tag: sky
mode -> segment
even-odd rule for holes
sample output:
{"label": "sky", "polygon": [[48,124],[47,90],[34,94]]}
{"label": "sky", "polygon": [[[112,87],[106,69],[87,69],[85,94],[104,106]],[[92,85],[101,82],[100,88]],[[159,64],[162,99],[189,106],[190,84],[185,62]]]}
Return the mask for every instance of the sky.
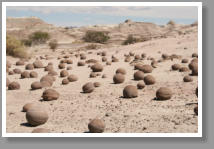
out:
{"label": "sky", "polygon": [[34,16],[39,18],[50,24],[53,24],[57,26],[82,26],[93,25],[118,24],[123,22],[127,19],[131,19],[132,21],[143,22],[151,22],[160,25],[165,25],[168,21],[172,20],[179,24],[190,24],[197,21],[198,15],[196,6],[128,6],[120,6],[122,7],[114,6],[7,6],[6,17],[30,17]]}

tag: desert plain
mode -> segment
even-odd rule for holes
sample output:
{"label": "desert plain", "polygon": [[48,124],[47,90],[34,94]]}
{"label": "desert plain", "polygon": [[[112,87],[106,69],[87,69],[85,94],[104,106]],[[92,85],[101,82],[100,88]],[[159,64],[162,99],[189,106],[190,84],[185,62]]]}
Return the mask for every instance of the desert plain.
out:
{"label": "desert plain", "polygon": [[[146,23],[133,22],[129,20],[119,25],[120,30],[117,29],[118,26],[96,27],[89,27],[70,29],[55,28],[59,45],[54,53],[47,45],[42,45],[30,48],[32,55],[30,59],[24,60],[24,65],[17,66],[15,63],[21,59],[7,56],[7,60],[11,65],[9,71],[17,68],[22,71],[34,71],[38,73],[38,78],[21,78],[20,74],[7,75],[6,77],[10,82],[14,81],[20,83],[20,90],[6,90],[6,128],[7,133],[30,133],[36,128],[43,128],[47,129],[52,133],[81,133],[88,132],[88,125],[91,120],[96,119],[101,119],[105,125],[104,133],[197,133],[198,129],[198,118],[193,109],[197,106],[198,99],[195,92],[198,85],[198,75],[191,75],[192,71],[188,67],[192,60],[198,58],[193,55],[198,53],[198,34],[197,25],[190,25],[168,24],[161,27],[157,25]],[[133,74],[138,71],[134,69],[136,64],[149,65],[153,68],[151,73],[144,73],[144,77],[151,74],[155,79],[155,84],[147,85],[142,89],[137,89],[138,96],[134,98],[123,98],[123,89],[128,85],[137,86],[138,83],[145,80],[134,80]],[[109,43],[102,45],[95,49],[88,49],[83,47],[92,43],[80,42],[75,41],[88,29],[99,30],[110,30],[110,36],[112,36]],[[35,68],[32,70],[25,70],[26,64],[32,64],[37,60],[41,61],[44,67],[52,62],[53,69],[57,74],[52,86],[34,90],[31,89],[31,84],[36,81],[40,81],[42,77],[49,73],[42,68]],[[23,106],[28,103],[35,103],[48,113],[48,119],[46,123],[36,126],[29,125],[26,119],[26,113],[22,112]],[[131,32],[145,36],[152,36],[150,40],[127,45],[118,44],[120,40],[124,40]],[[172,97],[167,100],[156,100],[156,91],[162,87],[168,87],[172,92]],[[50,88],[56,90],[59,94],[59,99],[45,102],[42,98],[43,91]],[[73,69],[67,70],[70,75],[76,75],[79,80],[66,84],[62,84],[62,80],[66,78],[60,76],[60,72],[67,69],[69,65]],[[115,84],[113,80],[115,73],[118,68],[122,68],[126,71],[124,83]],[[83,93],[82,86],[89,82],[99,82],[100,86],[94,88],[93,92],[89,93]],[[96,77],[89,77],[92,71],[90,67],[96,62],[92,61],[86,61],[91,59],[95,60],[104,67],[101,72],[95,72]],[[21,34],[21,29],[14,29],[15,23],[10,23],[17,20],[7,20],[9,23],[7,30],[9,34]],[[188,69],[183,72],[176,70],[172,70],[172,64],[177,64]],[[65,63],[65,69],[59,69],[58,66],[62,60],[68,60],[72,60],[72,64]],[[184,76],[191,76],[192,82],[183,82]],[[78,66],[79,61],[85,62],[85,66]],[[54,35],[53,29],[49,29],[50,33]],[[125,61],[125,57],[129,57],[129,62]],[[80,55],[84,55],[86,57],[82,59]],[[187,59],[187,62],[182,62],[183,59]],[[150,64],[155,60],[155,65]],[[104,56],[107,60],[101,60]],[[38,27],[34,24],[34,28]]]}

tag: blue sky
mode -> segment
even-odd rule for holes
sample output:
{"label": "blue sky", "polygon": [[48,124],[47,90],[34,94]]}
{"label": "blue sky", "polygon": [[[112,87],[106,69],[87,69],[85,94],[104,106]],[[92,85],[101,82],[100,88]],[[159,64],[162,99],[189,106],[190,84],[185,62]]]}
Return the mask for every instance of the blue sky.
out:
{"label": "blue sky", "polygon": [[91,6],[85,6],[80,7],[68,6],[67,7],[63,6],[39,6],[41,7],[35,6],[7,6],[7,14],[6,12],[7,17],[26,17],[35,16],[40,18],[46,22],[52,24],[59,26],[82,26],[100,24],[117,24],[123,22],[127,19],[130,19],[134,21],[145,22],[150,22],[158,24],[166,24],[170,19],[180,24],[189,24],[197,21],[197,7],[189,6],[155,6],[145,7],[141,6],[139,7],[133,6],[127,7],[97,6],[99,7]]}

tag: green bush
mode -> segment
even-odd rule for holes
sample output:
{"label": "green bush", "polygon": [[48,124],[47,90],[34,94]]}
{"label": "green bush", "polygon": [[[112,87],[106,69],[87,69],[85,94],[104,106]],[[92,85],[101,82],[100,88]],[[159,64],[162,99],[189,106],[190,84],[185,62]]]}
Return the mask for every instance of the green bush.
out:
{"label": "green bush", "polygon": [[133,35],[129,35],[125,41],[124,40],[123,45],[133,44],[139,41],[138,40],[138,39],[133,37]]}
{"label": "green bush", "polygon": [[102,43],[108,42],[107,41],[111,38],[109,37],[107,32],[97,31],[87,31],[84,37],[83,38],[84,41],[87,42]]}
{"label": "green bush", "polygon": [[52,49],[54,52],[55,50],[58,46],[58,44],[57,40],[53,40],[49,42],[49,46],[51,50]]}
{"label": "green bush", "polygon": [[38,31],[33,33],[29,36],[29,40],[30,40],[35,44],[39,44],[46,43],[46,41],[50,39],[50,35],[46,32]]}
{"label": "green bush", "polygon": [[6,54],[12,56],[22,58],[27,58],[28,56],[26,49],[21,41],[11,36],[7,36],[6,39]]}
{"label": "green bush", "polygon": [[26,46],[31,47],[32,45],[32,40],[28,39],[24,39],[20,41]]}

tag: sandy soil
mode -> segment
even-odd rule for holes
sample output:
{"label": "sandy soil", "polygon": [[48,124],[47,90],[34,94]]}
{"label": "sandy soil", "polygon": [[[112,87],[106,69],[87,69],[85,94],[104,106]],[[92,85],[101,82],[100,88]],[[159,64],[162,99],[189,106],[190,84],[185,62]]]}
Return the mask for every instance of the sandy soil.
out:
{"label": "sandy soil", "polygon": [[[188,133],[196,133],[198,130],[198,119],[195,115],[193,109],[196,105],[185,105],[188,103],[197,102],[197,98],[195,94],[195,89],[198,84],[198,76],[193,76],[193,82],[186,83],[182,81],[184,76],[190,74],[190,72],[185,72],[171,71],[171,64],[179,63],[184,66],[188,66],[188,63],[183,65],[179,59],[170,60],[159,63],[157,68],[155,68],[151,74],[156,78],[156,84],[147,86],[142,90],[138,90],[139,95],[137,98],[127,99],[121,98],[123,89],[127,85],[131,84],[135,85],[139,82],[133,80],[133,75],[135,71],[132,66],[124,62],[124,54],[132,51],[138,54],[146,53],[149,56],[153,57],[157,60],[161,58],[162,53],[182,55],[182,58],[187,58],[190,62],[192,53],[197,52],[197,33],[173,37],[162,39],[158,39],[126,46],[120,46],[107,49],[100,49],[95,51],[91,54],[87,54],[87,59],[93,58],[98,60],[105,66],[102,74],[108,75],[105,79],[100,76],[96,78],[88,78],[91,70],[88,66],[78,67],[77,63],[80,59],[73,56],[72,59],[74,63],[66,66],[72,66],[73,69],[68,73],[77,75],[79,79],[77,82],[72,82],[67,85],[61,85],[62,78],[58,76],[52,87],[60,93],[59,99],[54,101],[40,101],[43,92],[45,88],[33,91],[30,90],[31,83],[35,81],[39,81],[41,77],[47,74],[43,69],[33,69],[39,73],[39,77],[34,79],[20,79],[20,75],[7,75],[10,81],[16,81],[20,83],[22,89],[10,91],[8,89],[6,93],[7,99],[7,132],[30,132],[36,127],[30,127],[23,125],[27,122],[25,117],[25,113],[21,112],[23,105],[30,102],[36,103],[42,105],[49,114],[49,120],[43,125],[38,126],[35,128],[47,128],[54,132],[75,133],[88,131],[88,124],[91,119],[99,118],[104,120],[106,126],[105,133],[117,133],[121,132],[126,133],[179,133],[183,132]],[[154,100],[156,92],[160,87],[169,87],[173,92],[173,96],[170,100],[164,101],[158,101]],[[121,67],[125,68],[127,72],[125,82],[121,84],[114,84],[112,79],[116,69]],[[114,63],[110,66],[105,65],[101,60],[101,56],[97,56],[97,51],[107,51],[107,57],[110,61],[113,54],[121,61]],[[86,82],[101,82],[101,87],[95,88],[95,91],[89,94],[81,94],[82,87]],[[41,61],[46,65],[50,62],[54,63],[54,67],[58,74],[62,71],[57,68],[60,60],[56,60],[60,52],[47,52],[53,59]],[[13,64],[11,70],[15,67],[25,71],[24,66],[15,66],[15,62],[19,59],[8,57],[6,58]],[[150,64],[151,60],[143,60],[143,63]],[[33,63],[35,58],[29,61],[28,63]]]}

